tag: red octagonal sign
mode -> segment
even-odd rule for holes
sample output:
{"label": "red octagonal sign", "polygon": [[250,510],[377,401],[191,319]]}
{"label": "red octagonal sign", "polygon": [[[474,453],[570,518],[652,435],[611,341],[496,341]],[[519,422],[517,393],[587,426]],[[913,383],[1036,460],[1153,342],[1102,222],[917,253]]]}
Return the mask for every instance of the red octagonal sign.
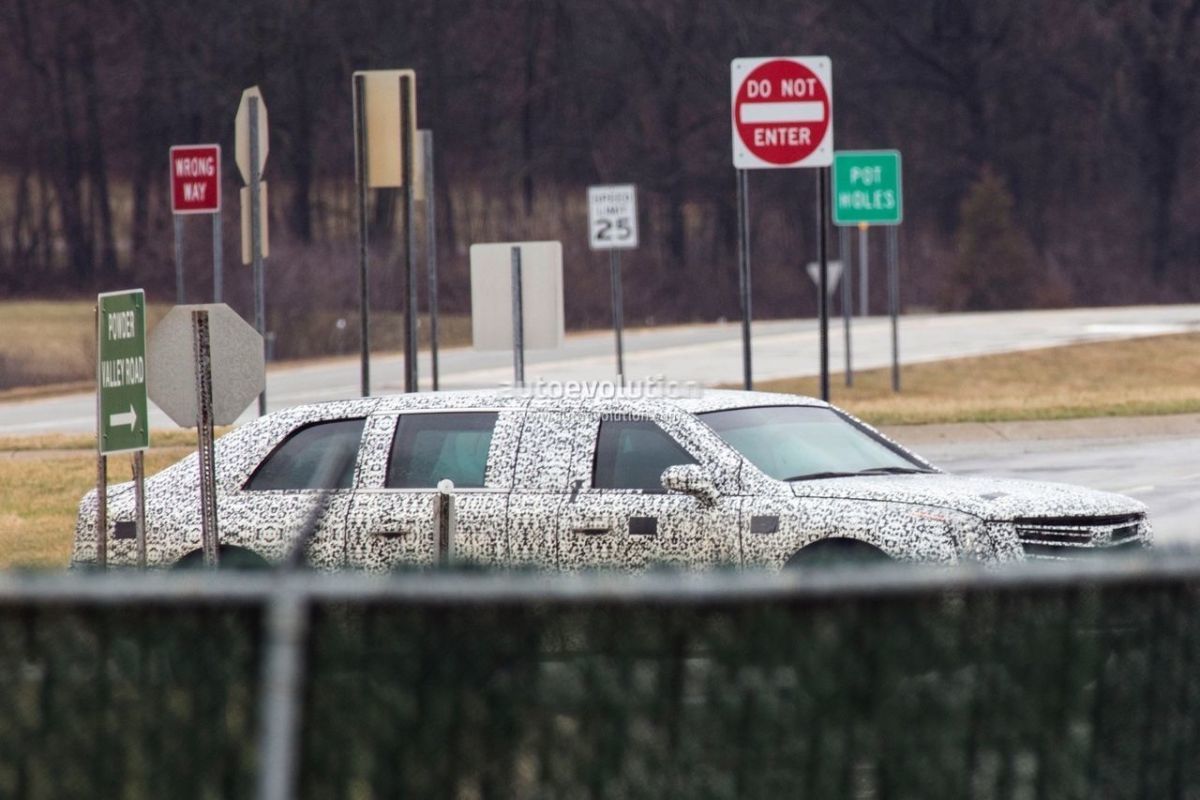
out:
{"label": "red octagonal sign", "polygon": [[745,58],[733,60],[731,64],[731,88],[734,167],[741,169],[818,167],[830,166],[833,158],[832,94],[831,63],[827,57],[788,57],[784,58]]}

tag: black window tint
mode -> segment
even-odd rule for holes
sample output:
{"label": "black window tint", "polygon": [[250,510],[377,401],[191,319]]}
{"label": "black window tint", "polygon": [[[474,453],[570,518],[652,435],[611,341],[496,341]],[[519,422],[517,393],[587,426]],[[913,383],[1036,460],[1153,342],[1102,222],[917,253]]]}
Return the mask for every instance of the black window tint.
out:
{"label": "black window tint", "polygon": [[483,487],[491,441],[498,414],[489,412],[462,412],[458,413],[401,415],[394,438],[386,484],[390,488],[434,488],[440,480],[448,478],[458,487]]}
{"label": "black window tint", "polygon": [[245,486],[249,490],[350,489],[364,425],[364,419],[350,419],[313,424],[294,432],[263,461]]}
{"label": "black window tint", "polygon": [[593,485],[598,488],[640,489],[648,491],[661,491],[661,473],[670,466],[695,463],[695,459],[655,423],[647,420],[603,420],[600,426],[595,459]]}

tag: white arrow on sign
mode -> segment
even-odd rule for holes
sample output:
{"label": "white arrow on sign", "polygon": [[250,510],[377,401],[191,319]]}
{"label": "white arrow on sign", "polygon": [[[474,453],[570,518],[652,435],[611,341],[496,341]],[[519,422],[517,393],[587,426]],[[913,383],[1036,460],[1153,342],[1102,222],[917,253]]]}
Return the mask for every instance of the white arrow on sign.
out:
{"label": "white arrow on sign", "polygon": [[[827,294],[832,294],[839,281],[842,274],[843,264],[839,259],[838,261],[828,261],[827,264],[828,275]],[[819,287],[820,273],[819,275],[820,266],[818,262],[810,262],[806,265],[806,269],[815,286]]]}
{"label": "white arrow on sign", "polygon": [[109,421],[109,427],[112,428],[123,426],[127,426],[132,431],[137,422],[137,414],[135,408],[131,405],[128,411],[112,414],[110,414]]}

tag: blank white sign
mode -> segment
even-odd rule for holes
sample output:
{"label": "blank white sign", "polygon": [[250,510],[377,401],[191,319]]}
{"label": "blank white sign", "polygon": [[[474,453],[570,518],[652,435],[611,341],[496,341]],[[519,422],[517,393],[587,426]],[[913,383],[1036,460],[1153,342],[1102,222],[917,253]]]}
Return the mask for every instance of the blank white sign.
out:
{"label": "blank white sign", "polygon": [[555,349],[562,345],[564,326],[562,260],[561,243],[557,241],[489,243],[470,245],[470,257],[473,346],[479,350],[511,350],[513,346],[512,289],[512,250],[520,247],[522,274],[522,297],[524,344],[526,349]]}

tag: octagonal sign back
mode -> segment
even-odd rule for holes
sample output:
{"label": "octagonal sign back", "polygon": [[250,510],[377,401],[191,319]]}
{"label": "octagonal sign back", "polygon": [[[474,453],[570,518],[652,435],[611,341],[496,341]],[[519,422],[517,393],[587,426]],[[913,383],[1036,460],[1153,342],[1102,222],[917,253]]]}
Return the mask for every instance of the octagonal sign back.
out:
{"label": "octagonal sign back", "polygon": [[195,427],[197,414],[193,344],[192,311],[203,309],[209,312],[210,345],[214,425],[231,425],[262,391],[265,385],[265,364],[262,336],[226,304],[175,305],[156,326],[149,337],[147,357],[149,398],[182,427]]}

